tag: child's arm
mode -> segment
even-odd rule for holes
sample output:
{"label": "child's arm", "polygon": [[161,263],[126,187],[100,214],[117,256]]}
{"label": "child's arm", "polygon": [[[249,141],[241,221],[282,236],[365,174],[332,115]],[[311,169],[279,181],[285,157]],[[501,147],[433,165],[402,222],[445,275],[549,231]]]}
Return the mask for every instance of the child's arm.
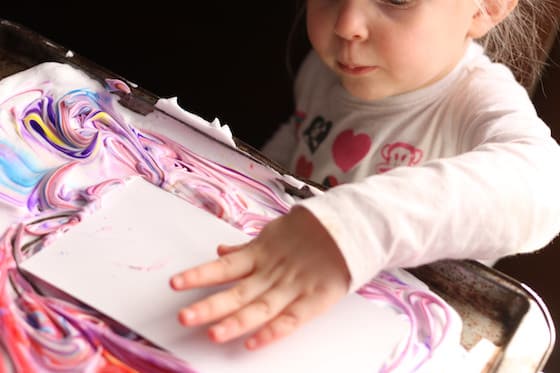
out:
{"label": "child's arm", "polygon": [[252,335],[246,341],[246,348],[254,350],[291,333],[306,321],[324,311],[347,294],[350,281],[349,273],[344,260],[330,235],[310,212],[302,207],[296,206],[287,214],[268,223],[257,238],[244,245],[218,248],[219,259],[178,274],[172,278],[171,285],[176,291],[237,281],[232,287],[209,297],[180,311],[179,318],[184,325],[191,326],[215,322],[209,329],[210,338],[216,342],[225,342],[251,331]]}
{"label": "child's arm", "polygon": [[351,274],[350,292],[356,290],[382,269],[402,267],[408,268],[444,259],[457,259],[494,260],[510,255],[538,250],[548,244],[560,232],[560,174],[557,169],[560,164],[560,147],[550,136],[549,130],[542,122],[513,115],[507,115],[477,128],[472,150],[454,157],[436,159],[416,167],[398,167],[386,173],[369,177],[362,181],[338,186],[319,196],[300,202],[320,220],[333,237],[341,250]]}

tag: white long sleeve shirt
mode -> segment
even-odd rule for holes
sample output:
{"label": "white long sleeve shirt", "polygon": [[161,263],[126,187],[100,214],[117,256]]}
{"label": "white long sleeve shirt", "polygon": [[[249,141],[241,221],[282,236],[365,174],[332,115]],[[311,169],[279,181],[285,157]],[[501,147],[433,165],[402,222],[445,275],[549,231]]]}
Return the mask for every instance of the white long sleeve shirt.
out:
{"label": "white long sleeve shirt", "polygon": [[509,69],[488,59],[481,46],[473,42],[456,68],[440,81],[419,90],[374,101],[363,101],[350,95],[331,71],[311,52],[301,66],[295,85],[296,111],[289,123],[283,124],[262,151],[300,176],[333,187],[321,195],[304,200],[300,204],[312,212],[328,231],[342,252],[351,275],[350,291],[354,291],[383,269],[415,266],[446,258],[490,260],[517,253],[534,251],[548,244],[560,230],[560,148],[536,112],[525,89],[517,83]]}

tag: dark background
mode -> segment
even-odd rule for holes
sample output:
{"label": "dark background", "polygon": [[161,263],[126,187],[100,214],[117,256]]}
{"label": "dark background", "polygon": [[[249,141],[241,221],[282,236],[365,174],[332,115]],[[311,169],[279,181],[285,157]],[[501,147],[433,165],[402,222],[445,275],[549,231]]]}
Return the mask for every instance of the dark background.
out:
{"label": "dark background", "polygon": [[121,10],[85,2],[70,2],[58,7],[31,6],[29,2],[0,7],[0,17],[19,23],[66,47],[161,97],[177,96],[182,107],[209,120],[217,118],[231,126],[237,137],[255,146],[261,145],[279,123],[287,119],[292,109],[291,92],[292,81],[286,64],[287,38],[295,17],[296,5],[294,1],[275,2],[255,8],[255,2],[210,1],[195,5],[183,2],[176,6],[166,2],[165,7],[135,5]]}
{"label": "dark background", "polygon": [[[307,48],[300,31],[296,33],[296,43],[288,45],[288,38],[296,15],[296,6],[294,0],[271,2],[242,2],[206,1],[202,4],[192,5],[188,2],[181,2],[180,6],[166,2],[164,7],[135,5],[119,10],[99,3],[77,2],[48,6],[21,1],[21,5],[3,5],[0,9],[0,17],[20,24],[133,82],[160,97],[178,96],[180,106],[208,120],[217,118],[231,127],[235,136],[256,147],[260,146],[280,122],[287,119],[292,110],[291,92],[292,80],[286,59],[287,50],[292,52],[291,66],[296,66]],[[532,287],[547,304],[556,323],[560,324],[560,293],[554,286],[560,255],[557,239],[552,244],[537,253],[509,258],[498,263],[497,268]],[[560,117],[558,102],[560,98],[560,70],[556,64],[560,59],[560,49],[556,41],[544,78],[535,91],[534,102],[540,114],[551,127],[555,138],[560,138]],[[556,348],[546,367],[545,372],[560,372],[560,355]]]}

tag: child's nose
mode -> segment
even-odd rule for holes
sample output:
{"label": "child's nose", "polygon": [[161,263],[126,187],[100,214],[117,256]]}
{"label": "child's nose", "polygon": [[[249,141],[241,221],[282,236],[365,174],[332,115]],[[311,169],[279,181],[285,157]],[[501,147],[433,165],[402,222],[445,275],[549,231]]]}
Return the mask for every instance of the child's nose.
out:
{"label": "child's nose", "polygon": [[369,31],[367,25],[366,12],[360,4],[360,1],[350,0],[342,1],[338,13],[337,20],[335,26],[335,34],[346,40],[353,41],[361,41],[367,39]]}

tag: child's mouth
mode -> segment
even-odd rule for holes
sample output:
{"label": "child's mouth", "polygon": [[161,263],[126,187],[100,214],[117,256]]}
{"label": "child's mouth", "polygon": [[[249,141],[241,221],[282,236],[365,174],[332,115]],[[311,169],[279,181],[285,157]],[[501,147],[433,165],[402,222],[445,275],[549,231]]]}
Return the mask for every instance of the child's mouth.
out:
{"label": "child's mouth", "polygon": [[337,62],[337,67],[343,72],[347,74],[354,75],[363,75],[375,70],[379,67],[375,66],[363,66],[349,65],[339,62]]}

